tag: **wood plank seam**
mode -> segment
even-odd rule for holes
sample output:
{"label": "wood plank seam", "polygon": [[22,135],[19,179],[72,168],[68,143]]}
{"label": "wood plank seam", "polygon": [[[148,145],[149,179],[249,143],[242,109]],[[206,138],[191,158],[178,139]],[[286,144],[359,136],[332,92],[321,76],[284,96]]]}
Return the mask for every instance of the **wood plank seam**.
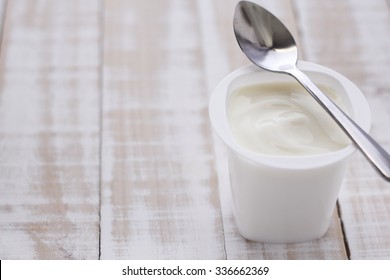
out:
{"label": "wood plank seam", "polygon": [[339,201],[337,201],[336,206],[340,223],[343,238],[346,254],[348,259],[350,260],[351,258],[351,254],[350,247],[348,241],[348,240],[346,237],[346,230],[345,225],[342,219],[342,211],[341,206]]}
{"label": "wood plank seam", "polygon": [[102,217],[102,167],[103,133],[103,110],[104,88],[104,45],[105,31],[104,27],[105,23],[105,7],[104,0],[98,0],[99,11],[98,20],[98,28],[100,35],[99,45],[98,49],[99,53],[99,76],[98,80],[99,100],[98,120],[99,130],[98,156],[99,158],[99,177],[98,181],[99,197],[99,222],[98,229],[99,227],[98,242],[98,259],[101,260],[102,246],[102,238],[101,234],[102,230],[102,225],[101,223]]}

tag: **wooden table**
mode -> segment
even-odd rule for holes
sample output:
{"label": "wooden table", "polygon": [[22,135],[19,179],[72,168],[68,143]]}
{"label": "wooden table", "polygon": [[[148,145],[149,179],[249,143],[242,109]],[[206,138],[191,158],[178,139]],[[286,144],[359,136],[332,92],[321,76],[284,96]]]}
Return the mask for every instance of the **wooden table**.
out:
{"label": "wooden table", "polygon": [[[358,152],[352,157],[328,233],[320,240],[296,244],[265,244],[246,241],[238,233],[231,213],[228,172],[225,147],[212,132],[208,117],[208,102],[210,94],[220,79],[232,70],[248,63],[235,41],[232,29],[232,15],[237,0],[68,0],[1,0],[0,117],[0,259],[349,259],[390,259],[390,185],[380,178]],[[279,0],[275,1],[258,1],[282,19],[299,41],[301,59],[323,64],[345,75],[362,89],[372,109],[372,135],[390,151],[390,1],[343,1]]]}

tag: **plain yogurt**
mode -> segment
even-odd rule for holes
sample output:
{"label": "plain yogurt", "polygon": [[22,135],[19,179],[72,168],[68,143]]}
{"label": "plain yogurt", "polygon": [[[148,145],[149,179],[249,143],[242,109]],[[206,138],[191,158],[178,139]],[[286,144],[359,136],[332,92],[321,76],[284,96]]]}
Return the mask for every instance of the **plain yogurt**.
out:
{"label": "plain yogurt", "polygon": [[[242,236],[248,239],[261,242],[283,243],[308,241],[322,237],[328,229],[345,173],[348,159],[356,150],[354,145],[350,144],[343,148],[346,140],[342,132],[311,96],[302,89],[292,77],[262,70],[253,64],[236,70],[225,77],[220,81],[210,97],[209,110],[211,123],[217,134],[226,145],[231,195],[232,211],[238,230]],[[365,131],[369,131],[370,123],[370,111],[367,101],[361,91],[348,79],[336,72],[321,65],[299,61],[298,68],[307,74],[316,85],[325,85],[320,88],[337,102]],[[322,153],[325,149],[334,151]]]}
{"label": "plain yogurt", "polygon": [[[233,133],[239,144],[247,149],[257,153],[280,155],[307,155],[323,153],[339,150],[347,146],[350,142],[346,135],[336,123],[314,99],[311,95],[296,82],[280,82],[276,83],[266,83],[246,85],[234,89],[230,96],[228,104],[228,118]],[[345,110],[342,98],[330,87],[318,85],[320,89],[340,107]]]}

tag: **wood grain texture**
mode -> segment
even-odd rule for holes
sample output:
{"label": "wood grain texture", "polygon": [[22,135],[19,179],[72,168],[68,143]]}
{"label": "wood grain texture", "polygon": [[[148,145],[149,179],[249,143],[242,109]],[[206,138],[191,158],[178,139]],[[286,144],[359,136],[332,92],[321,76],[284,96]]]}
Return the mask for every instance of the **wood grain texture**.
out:
{"label": "wood grain texture", "polygon": [[[328,66],[335,69],[349,78],[358,85],[367,98],[372,112],[372,125],[371,134],[376,139],[390,151],[389,121],[390,117],[390,82],[387,74],[390,70],[390,55],[388,51],[390,47],[390,20],[389,7],[387,1],[324,1],[320,2],[306,1],[296,1],[303,35],[303,41],[308,59]],[[347,176],[339,198],[342,219],[350,252],[350,259],[370,259],[379,258],[390,259],[390,193],[389,184],[382,180],[373,170],[362,156],[358,153],[351,158]]]}
{"label": "wood grain texture", "polygon": [[102,188],[102,259],[225,259],[222,223],[212,146],[207,113],[208,95],[203,81],[201,48],[196,1],[125,1],[105,1],[104,84],[103,120]]}
{"label": "wood grain texture", "polygon": [[99,233],[98,154],[99,130],[98,113],[99,103],[98,72],[99,60],[97,44],[99,36],[97,28],[98,1],[16,1],[8,1],[1,49],[0,70],[0,249],[0,259],[97,259],[99,252]]}

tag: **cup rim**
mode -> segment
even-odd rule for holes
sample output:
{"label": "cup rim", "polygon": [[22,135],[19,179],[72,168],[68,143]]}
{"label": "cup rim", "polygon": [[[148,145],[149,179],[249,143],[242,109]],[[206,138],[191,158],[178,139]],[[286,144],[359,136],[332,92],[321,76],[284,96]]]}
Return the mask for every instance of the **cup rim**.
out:
{"label": "cup rim", "polygon": [[[241,76],[252,73],[267,71],[251,64],[237,69],[226,76],[221,80],[212,93],[209,102],[209,115],[212,126],[216,133],[229,148],[248,160],[258,164],[288,169],[306,169],[315,168],[328,165],[344,159],[357,150],[353,143],[350,144],[340,150],[317,154],[309,155],[278,155],[262,154],[251,151],[240,145],[235,138],[231,130],[228,120],[226,107],[228,100],[227,96],[229,87],[232,81]],[[362,129],[368,132],[371,126],[371,115],[369,106],[367,101],[363,94],[357,86],[348,79],[334,70],[318,64],[304,61],[298,61],[298,68],[303,71],[315,72],[327,75],[339,82],[344,89],[353,110],[351,117]],[[284,74],[275,74],[279,76]]]}

